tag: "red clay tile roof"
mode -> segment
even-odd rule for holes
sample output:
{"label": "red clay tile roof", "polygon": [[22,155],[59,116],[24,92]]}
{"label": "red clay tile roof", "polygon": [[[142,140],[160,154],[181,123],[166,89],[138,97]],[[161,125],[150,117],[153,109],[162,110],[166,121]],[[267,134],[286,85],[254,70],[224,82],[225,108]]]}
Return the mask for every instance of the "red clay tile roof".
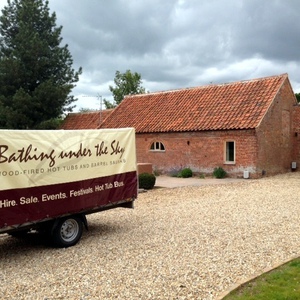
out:
{"label": "red clay tile roof", "polygon": [[285,80],[289,80],[287,73],[282,75],[250,80],[224,84],[209,85],[205,86],[169,91],[126,96],[121,103],[102,124],[101,128],[135,127],[137,133],[198,131],[207,130],[248,129],[257,127],[268,109]]}
{"label": "red clay tile roof", "polygon": [[75,129],[97,129],[101,123],[113,110],[114,109],[109,109],[107,110],[97,111],[78,113],[69,113],[64,120],[62,126],[61,124],[60,129],[66,129],[64,130]]}

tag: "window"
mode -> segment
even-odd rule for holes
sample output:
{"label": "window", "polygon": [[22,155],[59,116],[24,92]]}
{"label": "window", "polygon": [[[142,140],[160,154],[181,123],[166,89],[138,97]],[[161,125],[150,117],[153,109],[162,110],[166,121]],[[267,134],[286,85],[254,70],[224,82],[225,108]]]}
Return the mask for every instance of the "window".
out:
{"label": "window", "polygon": [[235,142],[233,141],[227,141],[226,144],[225,149],[226,147],[225,152],[225,156],[226,154],[225,161],[227,163],[235,163]]}
{"label": "window", "polygon": [[163,143],[159,142],[154,142],[151,144],[150,151],[158,151],[156,152],[161,151],[165,151],[165,145],[164,147]]}

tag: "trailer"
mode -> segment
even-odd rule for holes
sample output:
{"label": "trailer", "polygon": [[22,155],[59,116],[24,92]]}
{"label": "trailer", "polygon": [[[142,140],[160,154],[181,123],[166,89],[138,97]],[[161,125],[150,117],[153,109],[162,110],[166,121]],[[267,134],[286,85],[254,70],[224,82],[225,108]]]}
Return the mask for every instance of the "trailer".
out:
{"label": "trailer", "polygon": [[132,208],[137,197],[138,185],[136,163],[135,132],[133,128],[123,128],[119,129],[73,130],[0,130],[0,233],[7,233],[13,236],[20,236],[34,230],[47,234],[54,245],[58,247],[69,247],[74,245],[80,240],[84,228],[88,228],[86,215],[119,207]]}

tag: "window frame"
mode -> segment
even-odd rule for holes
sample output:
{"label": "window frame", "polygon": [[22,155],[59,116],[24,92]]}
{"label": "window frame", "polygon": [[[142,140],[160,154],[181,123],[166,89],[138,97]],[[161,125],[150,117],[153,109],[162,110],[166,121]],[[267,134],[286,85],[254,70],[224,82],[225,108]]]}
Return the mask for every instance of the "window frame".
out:
{"label": "window frame", "polygon": [[149,151],[152,152],[165,152],[165,146],[162,142],[158,141],[155,141],[151,143]]}
{"label": "window frame", "polygon": [[[224,144],[224,158],[225,164],[235,164],[236,162],[236,142],[233,140],[226,140]],[[230,143],[233,143],[233,147],[230,147]],[[233,160],[230,160],[230,157],[233,156]],[[230,153],[230,151],[233,151],[233,153]]]}

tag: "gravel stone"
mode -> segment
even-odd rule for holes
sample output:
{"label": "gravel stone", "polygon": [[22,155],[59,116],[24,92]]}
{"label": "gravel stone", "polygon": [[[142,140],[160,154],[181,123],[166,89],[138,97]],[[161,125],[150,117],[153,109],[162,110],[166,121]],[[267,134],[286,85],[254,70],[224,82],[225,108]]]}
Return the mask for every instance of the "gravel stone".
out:
{"label": "gravel stone", "polygon": [[300,173],[296,172],[260,179],[226,184],[171,188],[157,188],[139,195],[134,210],[120,208],[87,216],[90,230],[85,232],[78,245],[65,249],[53,249],[38,234],[31,234],[25,239],[18,239],[5,235],[0,235],[0,285],[1,299],[35,300],[74,299],[86,300],[91,299],[219,299],[235,286],[269,269],[300,255],[300,198]]}

